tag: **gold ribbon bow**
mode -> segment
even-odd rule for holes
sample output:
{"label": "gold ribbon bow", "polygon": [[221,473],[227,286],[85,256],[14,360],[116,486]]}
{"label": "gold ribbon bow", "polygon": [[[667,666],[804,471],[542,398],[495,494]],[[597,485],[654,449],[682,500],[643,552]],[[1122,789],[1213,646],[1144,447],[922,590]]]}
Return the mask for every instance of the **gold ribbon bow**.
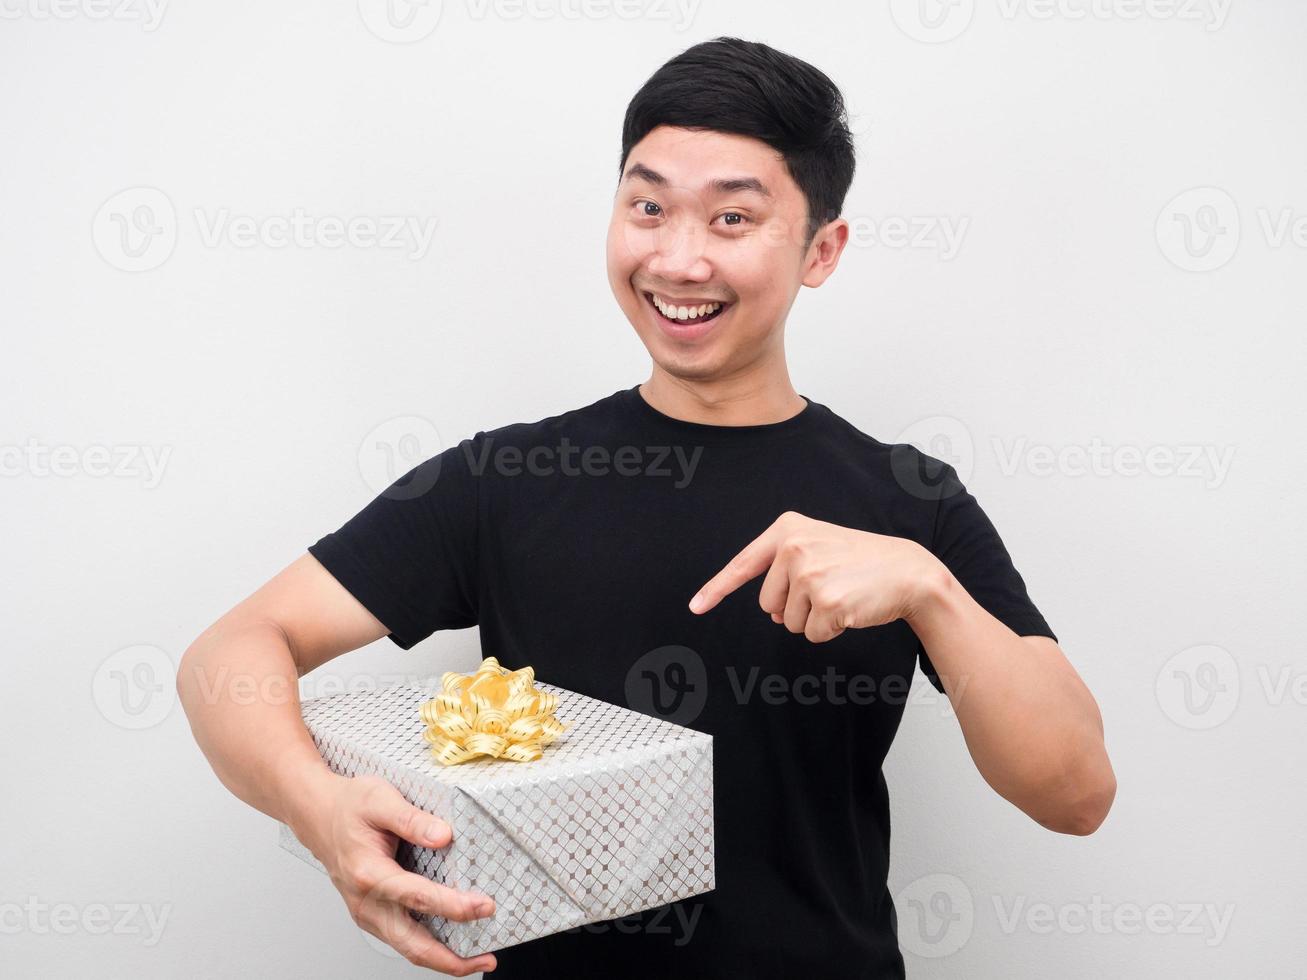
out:
{"label": "gold ribbon bow", "polygon": [[424,734],[436,759],[444,765],[457,764],[482,755],[528,763],[541,757],[542,747],[558,738],[569,726],[552,716],[558,701],[556,695],[535,689],[533,667],[527,666],[512,672],[501,666],[495,657],[486,657],[474,674],[466,675],[451,671],[442,675],[442,693],[421,705],[420,714],[427,727]]}

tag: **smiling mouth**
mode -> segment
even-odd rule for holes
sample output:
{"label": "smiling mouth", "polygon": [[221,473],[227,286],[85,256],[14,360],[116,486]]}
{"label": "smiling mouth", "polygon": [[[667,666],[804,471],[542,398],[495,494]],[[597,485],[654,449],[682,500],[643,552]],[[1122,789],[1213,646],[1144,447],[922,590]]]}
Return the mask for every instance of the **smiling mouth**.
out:
{"label": "smiling mouth", "polygon": [[665,301],[653,293],[645,291],[643,295],[665,321],[682,326],[708,322],[722,315],[732,304],[715,302],[698,304],[691,306],[675,305]]}

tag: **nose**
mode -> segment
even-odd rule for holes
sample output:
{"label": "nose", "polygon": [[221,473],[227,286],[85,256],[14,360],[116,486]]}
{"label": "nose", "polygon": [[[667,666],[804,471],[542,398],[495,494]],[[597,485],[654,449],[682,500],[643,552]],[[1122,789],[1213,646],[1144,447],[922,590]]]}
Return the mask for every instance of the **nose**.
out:
{"label": "nose", "polygon": [[707,230],[694,220],[681,220],[668,223],[658,229],[652,254],[648,257],[647,268],[651,276],[670,282],[700,282],[710,280],[712,273],[711,266],[704,254],[707,235]]}

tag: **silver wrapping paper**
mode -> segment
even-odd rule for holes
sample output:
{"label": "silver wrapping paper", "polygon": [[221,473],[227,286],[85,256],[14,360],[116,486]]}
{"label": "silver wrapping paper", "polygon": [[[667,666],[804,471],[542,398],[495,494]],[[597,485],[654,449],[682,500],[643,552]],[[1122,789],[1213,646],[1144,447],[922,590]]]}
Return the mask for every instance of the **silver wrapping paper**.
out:
{"label": "silver wrapping paper", "polygon": [[[555,717],[570,724],[568,730],[532,763],[482,758],[447,767],[432,759],[418,708],[440,690],[438,677],[425,686],[415,684],[307,700],[302,704],[304,721],[329,768],[345,776],[380,774],[413,804],[448,821],[454,833],[450,846],[436,850],[401,841],[395,858],[400,865],[450,887],[485,893],[497,902],[494,916],[468,923],[412,914],[439,940],[460,956],[472,956],[590,923],[615,919],[714,889],[715,885],[711,736],[541,682],[535,687],[559,696]],[[280,825],[280,845],[319,869],[326,870],[284,825]]]}

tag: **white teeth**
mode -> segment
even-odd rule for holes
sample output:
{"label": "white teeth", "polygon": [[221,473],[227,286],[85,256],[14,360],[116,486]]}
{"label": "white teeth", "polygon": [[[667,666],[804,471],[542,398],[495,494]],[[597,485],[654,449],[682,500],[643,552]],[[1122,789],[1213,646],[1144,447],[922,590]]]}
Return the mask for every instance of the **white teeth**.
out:
{"label": "white teeth", "polygon": [[657,295],[653,295],[653,300],[658,309],[665,315],[672,319],[686,320],[705,316],[720,309],[722,304],[718,303],[704,304],[696,307],[672,306],[663,302]]}

